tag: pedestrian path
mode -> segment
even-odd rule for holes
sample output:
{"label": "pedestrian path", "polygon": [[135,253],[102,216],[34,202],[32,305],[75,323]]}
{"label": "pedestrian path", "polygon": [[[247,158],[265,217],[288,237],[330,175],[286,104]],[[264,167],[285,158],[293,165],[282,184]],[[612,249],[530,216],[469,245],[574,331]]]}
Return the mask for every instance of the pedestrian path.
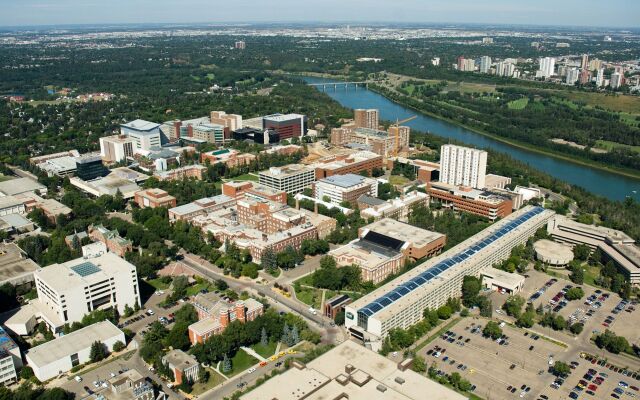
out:
{"label": "pedestrian path", "polygon": [[267,360],[255,351],[252,349],[248,347],[244,347],[244,346],[240,348],[250,355],[254,357],[260,361],[267,361]]}

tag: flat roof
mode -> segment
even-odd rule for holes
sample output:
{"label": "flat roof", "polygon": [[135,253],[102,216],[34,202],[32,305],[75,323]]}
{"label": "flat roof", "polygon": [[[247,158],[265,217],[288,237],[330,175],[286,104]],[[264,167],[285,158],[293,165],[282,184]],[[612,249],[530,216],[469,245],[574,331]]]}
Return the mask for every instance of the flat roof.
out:
{"label": "flat roof", "polygon": [[271,167],[267,170],[259,172],[259,175],[262,175],[280,179],[285,178],[291,175],[309,172],[313,172],[315,175],[315,169],[311,167],[303,165],[297,164],[290,164],[285,166],[277,167]]}
{"label": "flat roof", "polygon": [[323,179],[318,182],[321,183],[325,183],[330,184],[344,188],[349,188],[366,182],[367,178],[363,176],[350,173],[348,174],[338,175],[334,175]]}
{"label": "flat roof", "polygon": [[385,318],[397,312],[398,308],[403,309],[416,301],[416,298],[425,296],[425,292],[432,290],[434,282],[441,282],[460,268],[465,266],[466,262],[471,262],[476,254],[492,247],[501,245],[504,236],[508,238],[513,231],[517,232],[523,224],[535,219],[544,218],[548,220],[554,213],[541,207],[526,206],[445,252],[428,260],[392,281],[359,299],[349,306],[367,318],[379,313],[381,318]]}
{"label": "flat roof", "polygon": [[35,347],[27,351],[26,356],[30,364],[40,368],[88,348],[96,341],[103,342],[109,339],[120,336],[124,338],[124,333],[111,322],[106,320],[88,326],[58,338]]}
{"label": "flat roof", "polygon": [[490,268],[482,271],[481,275],[491,278],[499,282],[504,284],[503,286],[510,288],[516,287],[525,281],[525,277],[521,275],[515,273],[511,273],[494,268]]}
{"label": "flat roof", "polygon": [[5,197],[0,197],[0,209],[11,208],[25,204],[23,203],[25,202],[13,196],[3,196]]}
{"label": "flat roof", "polygon": [[416,247],[422,247],[445,236],[440,233],[424,229],[402,222],[389,218],[384,218],[363,227],[363,228],[369,231],[378,233],[410,243]]}
{"label": "flat roof", "polygon": [[140,119],[137,119],[121,125],[123,127],[139,131],[149,131],[157,128],[161,125],[160,124]]}
{"label": "flat roof", "polygon": [[164,361],[172,365],[173,367],[183,371],[193,366],[198,364],[197,360],[192,356],[188,354],[181,350],[172,350],[163,357]]}
{"label": "flat roof", "polygon": [[[18,278],[27,277],[31,276],[34,271],[40,269],[39,265],[27,257],[17,245],[13,243],[7,244],[0,244],[0,283],[4,283],[6,281],[12,281]],[[31,277],[27,280],[33,280]]]}
{"label": "flat roof", "polygon": [[556,258],[572,260],[574,256],[572,248],[566,245],[559,243],[546,239],[537,240],[533,245],[535,252],[541,255],[546,259],[558,259]]}
{"label": "flat roof", "polygon": [[0,216],[0,218],[12,227],[18,229],[32,225],[33,225],[33,222],[19,214],[7,214],[9,215]]}
{"label": "flat roof", "polygon": [[129,275],[136,268],[132,264],[112,253],[108,252],[97,257],[89,259],[79,258],[60,264],[54,264],[35,272],[35,274],[54,290],[62,292],[71,287],[86,286],[98,281],[102,281],[116,275],[123,274]]}
{"label": "flat roof", "polygon": [[31,192],[37,190],[42,190],[47,188],[38,182],[29,178],[25,178],[23,177],[0,182],[0,192],[7,196],[19,194],[27,192]]}
{"label": "flat roof", "polygon": [[399,400],[462,400],[466,397],[409,369],[401,372],[396,363],[350,340],[347,340],[301,368],[293,367],[242,396],[241,400],[300,400],[322,400],[348,398],[352,400],[372,400],[376,399]]}
{"label": "flat roof", "polygon": [[287,121],[295,119],[305,118],[305,116],[300,114],[297,114],[292,113],[288,114],[276,114],[268,115],[263,117],[263,120],[268,120],[272,121],[281,122]]}
{"label": "flat roof", "polygon": [[16,344],[6,331],[1,327],[0,328],[0,352],[4,352],[7,353],[11,350],[16,349],[14,348],[19,347]]}

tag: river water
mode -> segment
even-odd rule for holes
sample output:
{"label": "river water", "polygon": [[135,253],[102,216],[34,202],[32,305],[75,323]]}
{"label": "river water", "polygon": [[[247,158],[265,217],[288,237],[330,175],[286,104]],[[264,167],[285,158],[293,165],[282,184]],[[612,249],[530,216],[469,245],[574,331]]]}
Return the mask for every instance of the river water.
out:
{"label": "river water", "polygon": [[[622,200],[626,197],[633,197],[640,202],[640,180],[592,168],[512,146],[442,120],[418,113],[413,110],[393,102],[379,94],[361,87],[356,89],[352,85],[346,91],[343,84],[336,89],[332,86],[326,88],[325,93],[347,108],[371,108],[378,109],[381,119],[390,120],[403,119],[417,114],[416,119],[404,124],[415,130],[427,132],[440,136],[454,139],[478,148],[486,148],[506,153],[512,157],[573,185],[582,187],[596,194],[615,200]],[[334,80],[312,77],[303,77],[309,83],[324,83],[337,82]]]}

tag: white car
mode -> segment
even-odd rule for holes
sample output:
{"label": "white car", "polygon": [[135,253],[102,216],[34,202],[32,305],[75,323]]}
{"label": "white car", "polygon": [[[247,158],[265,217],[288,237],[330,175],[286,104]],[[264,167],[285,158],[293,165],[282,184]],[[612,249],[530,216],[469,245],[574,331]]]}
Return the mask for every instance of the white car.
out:
{"label": "white car", "polygon": [[256,371],[256,368],[254,367],[252,367],[246,371],[248,372],[246,373],[250,374]]}
{"label": "white car", "polygon": [[77,382],[81,382],[82,380],[83,379],[79,376],[75,376],[74,378]]}
{"label": "white car", "polygon": [[98,382],[99,381],[95,381],[94,380],[93,385],[95,388],[99,388],[100,386]]}
{"label": "white car", "polygon": [[147,314],[151,316],[154,315],[154,311],[150,309],[148,309],[147,312]]}

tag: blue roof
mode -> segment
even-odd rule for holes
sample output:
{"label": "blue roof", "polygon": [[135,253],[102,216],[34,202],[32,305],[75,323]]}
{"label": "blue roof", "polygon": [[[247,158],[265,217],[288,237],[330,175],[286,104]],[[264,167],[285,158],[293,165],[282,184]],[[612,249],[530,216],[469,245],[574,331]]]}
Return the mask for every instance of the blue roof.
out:
{"label": "blue roof", "polygon": [[457,254],[441,261],[417,276],[402,284],[393,290],[371,302],[364,307],[358,310],[359,316],[369,317],[401,298],[429,282],[438,275],[463,262],[468,258],[491,244],[512,230],[515,229],[534,216],[543,212],[545,208],[539,207],[534,207],[533,209],[525,213],[516,219],[509,222],[503,226],[497,231],[486,238],[469,246]]}

